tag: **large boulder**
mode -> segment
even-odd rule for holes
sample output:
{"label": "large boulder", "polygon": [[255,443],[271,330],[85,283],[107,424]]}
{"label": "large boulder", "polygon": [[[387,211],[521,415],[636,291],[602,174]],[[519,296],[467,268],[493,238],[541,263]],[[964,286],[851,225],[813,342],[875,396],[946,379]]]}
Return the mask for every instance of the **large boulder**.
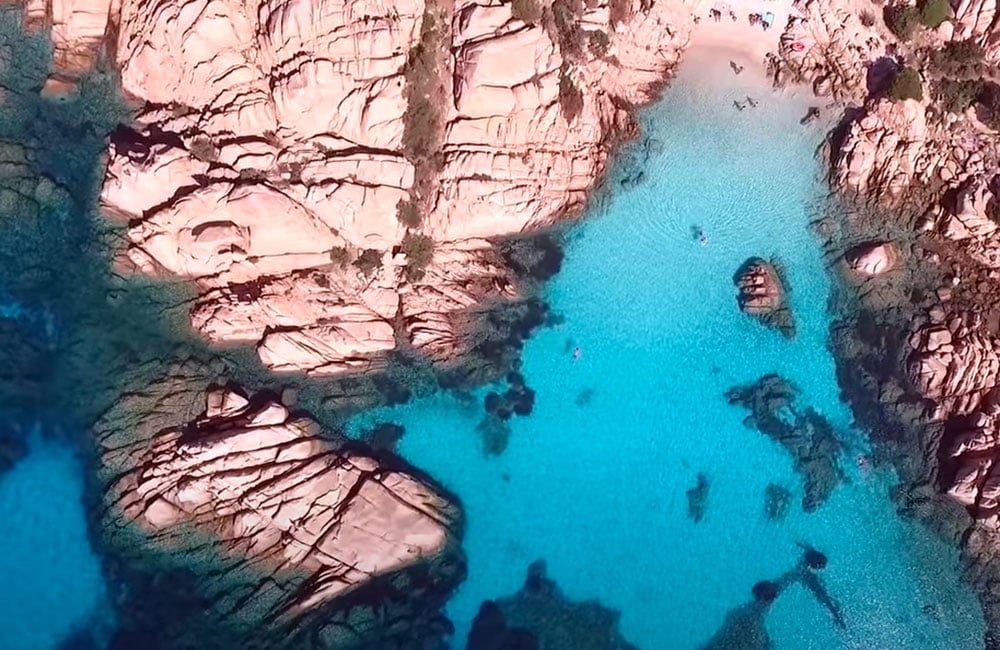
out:
{"label": "large boulder", "polygon": [[[183,593],[172,594],[172,602],[198,598],[203,610],[185,617],[167,612],[146,615],[146,620],[125,620],[123,635],[162,626],[157,634],[169,640],[165,648],[183,647],[184,639],[198,639],[198,648],[215,648],[212,635],[199,639],[206,628],[223,630],[233,639],[246,639],[253,647],[352,648],[396,638],[420,638],[438,615],[438,609],[465,572],[458,541],[463,521],[457,503],[429,479],[390,454],[380,453],[321,428],[307,416],[293,413],[272,394],[245,395],[236,389],[174,383],[148,392],[156,397],[146,418],[131,405],[132,426],[122,427],[124,420],[105,419],[100,428],[101,476],[105,482],[103,537],[114,555],[124,557],[130,575],[185,575]],[[199,399],[203,405],[200,415],[189,417]],[[128,609],[129,616],[142,609],[140,602]]]}
{"label": "large boulder", "polygon": [[755,318],[766,326],[778,331],[787,338],[794,338],[795,328],[792,313],[788,304],[786,287],[774,264],[760,258],[750,258],[740,268],[734,277],[738,292],[737,300],[741,311]]}
{"label": "large boulder", "polygon": [[882,274],[892,269],[898,260],[898,251],[892,242],[866,242],[853,247],[845,253],[844,260],[848,267],[856,273],[865,276],[873,276]]}

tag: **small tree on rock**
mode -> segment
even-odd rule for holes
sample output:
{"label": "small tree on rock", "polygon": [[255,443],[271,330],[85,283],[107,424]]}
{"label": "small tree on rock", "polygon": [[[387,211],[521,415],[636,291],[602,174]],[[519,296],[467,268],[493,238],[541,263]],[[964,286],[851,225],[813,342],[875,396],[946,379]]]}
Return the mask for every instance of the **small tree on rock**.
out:
{"label": "small tree on rock", "polygon": [[911,66],[906,66],[899,71],[895,76],[889,90],[888,97],[893,101],[902,101],[911,99],[918,100],[923,100],[923,94],[922,81],[919,72]]}
{"label": "small tree on rock", "polygon": [[406,271],[408,279],[417,280],[423,277],[426,268],[433,259],[434,243],[431,237],[418,233],[408,232],[404,237],[401,243],[401,250],[407,259]]}
{"label": "small tree on rock", "polygon": [[375,249],[365,249],[353,263],[365,276],[369,276],[381,267],[382,263],[382,253]]}
{"label": "small tree on rock", "polygon": [[923,0],[919,10],[921,24],[932,29],[936,28],[946,21],[952,18],[952,10],[948,0]]}
{"label": "small tree on rock", "polygon": [[898,38],[903,41],[909,41],[917,29],[919,22],[919,11],[913,6],[907,4],[897,5],[888,6],[884,9],[883,16],[887,28]]}

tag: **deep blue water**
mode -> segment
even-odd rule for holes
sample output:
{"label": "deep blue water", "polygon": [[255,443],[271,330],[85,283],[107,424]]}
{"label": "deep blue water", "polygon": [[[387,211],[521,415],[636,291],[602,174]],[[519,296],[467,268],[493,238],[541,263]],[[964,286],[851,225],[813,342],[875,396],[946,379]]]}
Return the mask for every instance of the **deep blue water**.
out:
{"label": "deep blue water", "polygon": [[[981,647],[982,617],[973,595],[959,583],[956,552],[895,515],[886,493],[893,476],[856,468],[852,457],[864,451],[865,434],[852,430],[849,410],[840,402],[828,342],[830,277],[810,225],[823,203],[816,150],[823,132],[798,125],[807,105],[801,98],[762,89],[749,71],[740,77],[727,76],[728,59],[693,54],[662,101],[644,113],[645,132],[654,142],[641,185],[620,190],[571,232],[564,268],[547,290],[547,300],[566,322],[538,333],[525,347],[523,373],[538,397],[532,415],[513,419],[510,447],[499,457],[484,457],[478,426],[483,410],[442,395],[357,419],[356,427],[387,419],[407,426],[400,453],[459,494],[466,509],[469,576],[448,611],[458,626],[458,648],[480,601],[517,591],[528,562],[544,557],[551,575],[573,599],[594,598],[622,611],[622,630],[629,641],[649,650],[696,648],[713,635],[728,610],[750,600],[751,585],[792,568],[802,554],[795,542],[805,541],[825,551],[830,560],[822,578],[843,609],[849,626],[841,631],[807,590],[792,586],[771,609],[767,627],[778,648],[959,649]],[[805,515],[797,505],[803,491],[788,454],[762,434],[741,424],[746,412],[725,402],[723,392],[772,372],[788,377],[803,390],[802,399],[833,422],[852,451],[846,462],[851,479],[817,512]],[[798,328],[796,341],[788,342],[738,312],[732,274],[749,256],[776,257],[787,271]],[[784,521],[770,522],[763,512],[764,489],[772,481],[793,489],[795,506]],[[688,516],[686,494],[703,471],[711,482],[706,518],[696,525]],[[749,94],[761,102],[756,109],[734,110],[732,102]],[[709,244],[701,247],[692,235],[696,225],[704,227]],[[583,391],[593,391],[589,404],[575,403]]]}

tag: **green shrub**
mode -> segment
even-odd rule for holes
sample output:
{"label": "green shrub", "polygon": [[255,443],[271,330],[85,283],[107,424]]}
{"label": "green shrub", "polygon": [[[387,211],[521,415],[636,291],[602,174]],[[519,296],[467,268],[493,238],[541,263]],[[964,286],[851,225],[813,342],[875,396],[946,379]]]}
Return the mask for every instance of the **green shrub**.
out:
{"label": "green shrub", "polygon": [[921,24],[929,28],[936,28],[946,21],[952,18],[952,10],[948,0],[922,0],[919,10]]}
{"label": "green shrub", "polygon": [[417,206],[411,201],[402,199],[397,203],[396,210],[396,216],[398,221],[408,228],[415,228],[419,227],[422,219]]}
{"label": "green shrub", "polygon": [[896,73],[889,90],[888,97],[894,101],[901,101],[910,99],[921,100],[923,99],[922,81],[919,72],[911,66],[906,66]]}
{"label": "green shrub", "polygon": [[375,249],[365,249],[353,264],[366,276],[370,276],[374,272],[381,268],[382,264],[382,252]]}
{"label": "green shrub", "polygon": [[214,162],[218,160],[218,150],[207,136],[199,135],[193,139],[189,146],[189,150],[196,159],[206,162]]}
{"label": "green shrub", "polygon": [[419,233],[409,232],[404,237],[401,244],[401,250],[407,259],[407,277],[411,280],[417,280],[423,277],[426,268],[433,259],[434,243],[431,237]]}
{"label": "green shrub", "polygon": [[970,79],[982,77],[985,53],[982,46],[972,40],[964,40],[962,41],[950,41],[944,44],[942,48],[935,52],[931,58],[932,69],[941,75],[957,79]]}
{"label": "green shrub", "polygon": [[332,263],[341,268],[345,268],[350,258],[349,251],[344,247],[335,247],[330,250],[329,256]]}
{"label": "green shrub", "polygon": [[559,85],[559,101],[563,115],[568,122],[573,122],[577,116],[582,111],[584,103],[583,93],[576,86],[565,68],[560,72]]}
{"label": "green shrub", "polygon": [[937,93],[939,104],[944,111],[952,113],[962,113],[974,102],[981,93],[983,84],[981,80],[964,80],[942,79],[938,82]]}
{"label": "green shrub", "polygon": [[883,16],[884,21],[888,29],[898,38],[903,41],[907,41],[911,39],[917,28],[919,23],[919,11],[912,5],[894,5],[888,6],[884,9]]}
{"label": "green shrub", "polygon": [[603,56],[607,51],[610,44],[610,40],[607,33],[601,30],[596,30],[588,32],[590,48],[599,56]]}
{"label": "green shrub", "polygon": [[513,0],[511,8],[512,16],[516,19],[520,20],[530,25],[534,25],[538,24],[542,16],[542,8],[537,0]]}

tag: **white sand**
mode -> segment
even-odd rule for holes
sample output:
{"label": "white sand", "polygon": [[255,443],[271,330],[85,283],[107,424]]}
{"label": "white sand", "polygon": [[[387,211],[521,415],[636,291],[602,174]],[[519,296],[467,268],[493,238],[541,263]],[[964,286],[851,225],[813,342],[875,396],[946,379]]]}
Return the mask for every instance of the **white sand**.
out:
{"label": "white sand", "polygon": [[[781,34],[790,15],[801,15],[791,7],[793,0],[700,0],[693,13],[701,19],[693,30],[689,49],[704,47],[727,51],[738,64],[763,68],[765,55],[769,52],[776,52]],[[764,14],[768,12],[774,13],[775,18],[771,27],[765,31],[761,24],[750,25],[748,16],[753,13]],[[728,5],[737,16],[735,23],[724,10],[721,20],[717,22],[708,16],[712,7]]]}

